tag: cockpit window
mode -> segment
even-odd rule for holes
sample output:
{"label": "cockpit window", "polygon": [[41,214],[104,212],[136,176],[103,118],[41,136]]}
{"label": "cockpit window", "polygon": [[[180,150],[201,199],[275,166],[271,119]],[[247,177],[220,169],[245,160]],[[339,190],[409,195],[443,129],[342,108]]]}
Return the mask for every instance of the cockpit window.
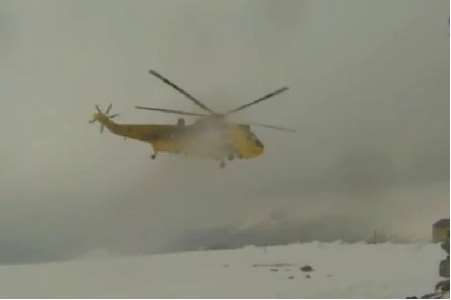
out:
{"label": "cockpit window", "polygon": [[263,145],[260,140],[256,138],[255,141],[255,143],[258,147],[263,148]]}

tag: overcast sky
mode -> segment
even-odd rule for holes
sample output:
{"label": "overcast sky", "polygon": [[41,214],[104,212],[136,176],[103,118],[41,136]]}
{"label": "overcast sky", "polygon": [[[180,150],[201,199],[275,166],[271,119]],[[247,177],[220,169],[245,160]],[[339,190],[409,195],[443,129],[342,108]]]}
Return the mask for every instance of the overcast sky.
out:
{"label": "overcast sky", "polygon": [[[290,227],[291,239],[297,240],[291,224],[308,229],[310,238],[342,238],[357,232],[360,238],[375,230],[409,239],[428,239],[433,221],[449,215],[449,1],[382,0],[292,1],[60,1],[0,1],[0,91],[2,142],[0,149],[0,263],[10,263],[62,259],[96,251],[131,254],[164,251],[176,241],[189,239],[187,233],[224,227],[251,228],[278,220]],[[133,110],[135,104],[198,111],[190,102],[148,74],[150,68],[157,70],[182,86],[215,110],[224,111],[250,101],[284,85],[290,86],[289,92],[240,113],[234,119],[262,122],[296,128],[296,135],[259,128],[254,130],[265,145],[265,155],[249,161],[234,161],[222,170],[215,161],[194,160],[163,154],[154,161],[150,160],[151,148],[144,143],[122,139],[107,132],[100,136],[98,125],[88,124],[96,104],[106,107],[111,102],[122,123],[176,123],[177,116]]]}

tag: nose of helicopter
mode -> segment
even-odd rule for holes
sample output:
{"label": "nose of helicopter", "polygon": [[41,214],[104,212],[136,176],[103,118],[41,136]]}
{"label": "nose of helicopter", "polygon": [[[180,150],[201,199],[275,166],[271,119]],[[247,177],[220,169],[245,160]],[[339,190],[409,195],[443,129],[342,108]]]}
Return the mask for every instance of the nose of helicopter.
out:
{"label": "nose of helicopter", "polygon": [[253,142],[255,142],[255,146],[253,150],[254,157],[255,156],[257,156],[262,154],[264,150],[264,146],[260,140],[258,139],[257,139]]}

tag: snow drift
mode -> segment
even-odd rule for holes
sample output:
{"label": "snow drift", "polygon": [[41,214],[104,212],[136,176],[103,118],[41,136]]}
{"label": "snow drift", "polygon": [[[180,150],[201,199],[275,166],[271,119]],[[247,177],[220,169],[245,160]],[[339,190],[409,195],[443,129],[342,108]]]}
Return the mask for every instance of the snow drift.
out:
{"label": "snow drift", "polygon": [[[445,255],[438,244],[371,244],[358,243],[354,244],[313,242],[311,243],[266,247],[255,247],[251,246],[234,250],[225,250],[190,252],[132,257],[89,256],[75,261],[29,265],[5,265],[0,267],[1,297],[6,298],[26,297],[41,298],[98,298],[102,297],[191,298],[238,298],[402,298],[415,295],[419,296],[430,292],[439,280],[438,271],[438,264]],[[308,264],[314,269],[308,273],[301,269]]]}

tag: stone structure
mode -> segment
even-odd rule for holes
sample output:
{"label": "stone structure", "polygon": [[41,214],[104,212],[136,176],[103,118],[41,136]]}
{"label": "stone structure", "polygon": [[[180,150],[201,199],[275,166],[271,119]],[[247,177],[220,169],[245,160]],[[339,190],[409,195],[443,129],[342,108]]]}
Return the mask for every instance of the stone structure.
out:
{"label": "stone structure", "polygon": [[450,223],[449,219],[441,219],[433,224],[432,237],[433,242],[435,243],[440,242],[444,242],[449,239],[450,233]]}
{"label": "stone structure", "polygon": [[[436,284],[434,292],[424,295],[420,298],[424,299],[428,299],[449,298],[449,293],[450,283],[449,276],[450,262],[450,258],[449,254],[450,250],[449,242],[450,236],[450,226],[449,219],[442,219],[433,224],[433,242],[436,243],[441,242],[441,248],[447,253],[447,257],[441,261],[438,267],[438,271],[440,276],[444,278],[444,279]],[[412,296],[407,299],[413,299],[418,297]]]}
{"label": "stone structure", "polygon": [[442,260],[439,265],[439,275],[445,279],[436,284],[436,293],[438,293],[442,296],[444,294],[449,294],[449,287],[450,285],[449,280],[450,262],[450,258],[449,254],[450,250],[449,244],[450,234],[450,226],[449,219],[442,219],[433,224],[433,242],[441,242],[441,248],[446,251],[447,255],[446,259]]}

